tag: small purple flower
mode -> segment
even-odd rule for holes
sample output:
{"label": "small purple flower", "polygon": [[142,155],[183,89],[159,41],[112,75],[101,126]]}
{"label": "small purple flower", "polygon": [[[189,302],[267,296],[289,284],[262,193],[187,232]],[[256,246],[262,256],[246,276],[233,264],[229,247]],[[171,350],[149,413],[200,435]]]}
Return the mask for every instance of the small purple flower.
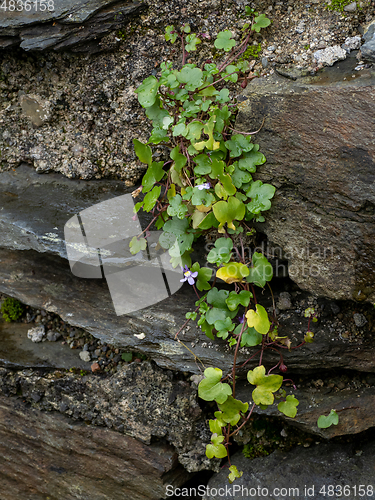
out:
{"label": "small purple flower", "polygon": [[198,272],[191,272],[188,267],[186,264],[184,268],[181,267],[182,271],[184,275],[184,278],[179,281],[182,282],[189,281],[187,282],[191,285],[194,285],[195,283],[194,277],[195,279],[198,275]]}
{"label": "small purple flower", "polygon": [[245,314],[242,314],[244,315],[238,317],[238,320],[240,324],[243,324],[245,321]]}
{"label": "small purple flower", "polygon": [[196,186],[199,190],[210,189],[211,185],[209,182],[206,182],[202,184]]}

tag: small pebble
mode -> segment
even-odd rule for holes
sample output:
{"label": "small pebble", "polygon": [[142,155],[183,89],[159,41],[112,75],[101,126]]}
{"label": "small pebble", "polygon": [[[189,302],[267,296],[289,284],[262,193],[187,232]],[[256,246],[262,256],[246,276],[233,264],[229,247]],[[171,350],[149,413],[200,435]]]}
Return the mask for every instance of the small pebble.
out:
{"label": "small pebble", "polygon": [[90,353],[87,351],[81,351],[79,354],[80,358],[85,362],[89,362],[91,358],[90,357]]}
{"label": "small pebble", "polygon": [[29,330],[28,331],[27,335],[29,339],[31,339],[32,342],[41,342],[44,336],[45,332],[45,327],[43,326],[38,326],[40,327],[35,327]]}
{"label": "small pebble", "polygon": [[54,342],[58,340],[61,336],[61,333],[53,330],[49,330],[51,331],[48,331],[47,336],[48,341]]}
{"label": "small pebble", "polygon": [[354,321],[356,326],[358,327],[362,327],[367,323],[367,319],[366,318],[363,314],[357,313],[356,312],[353,316]]}

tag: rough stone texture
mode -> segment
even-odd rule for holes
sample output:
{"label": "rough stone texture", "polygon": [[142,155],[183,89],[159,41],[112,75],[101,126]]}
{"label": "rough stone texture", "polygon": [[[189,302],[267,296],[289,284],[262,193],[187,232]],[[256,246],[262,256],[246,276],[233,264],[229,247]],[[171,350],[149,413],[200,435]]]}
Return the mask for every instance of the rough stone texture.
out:
{"label": "rough stone texture", "polygon": [[[279,417],[289,424],[309,433],[328,439],[338,436],[357,434],[373,427],[374,423],[373,413],[375,397],[375,386],[369,386],[358,389],[347,387],[340,391],[336,392],[329,388],[320,380],[322,387],[309,387],[299,388],[294,391],[288,390],[286,394],[294,394],[299,402],[296,417],[292,418],[286,417],[277,410],[277,402],[263,411],[256,407],[254,411],[255,414]],[[317,428],[317,421],[320,415],[328,415],[333,408],[339,411],[339,424],[323,429]],[[251,393],[254,387],[247,384],[239,387],[236,396],[242,401],[251,401]],[[244,433],[238,438],[234,438],[239,442],[244,443],[248,442],[245,428]]]}
{"label": "rough stone texture", "polygon": [[337,45],[336,46],[328,47],[324,49],[314,52],[314,57],[318,64],[326,66],[332,66],[336,62],[340,60],[344,60],[346,57],[346,50]]}
{"label": "rough stone texture", "polygon": [[[232,464],[236,465],[238,469],[244,471],[243,477],[235,480],[232,486],[236,485],[240,492],[225,494],[228,485],[228,469],[224,468],[209,480],[208,487],[213,489],[224,488],[224,495],[220,495],[216,492],[203,496],[203,500],[262,500],[267,497],[275,500],[294,499],[302,499],[327,500],[328,485],[351,486],[346,491],[348,498],[355,498],[358,493],[358,485],[365,485],[364,493],[360,496],[365,500],[373,499],[375,462],[374,441],[357,446],[341,444],[320,444],[308,449],[299,447],[295,448],[288,453],[277,450],[269,456],[249,460],[240,453],[236,453],[231,459]],[[259,492],[258,487],[268,489],[268,493]],[[248,488],[249,494],[241,491],[242,486]],[[286,490],[274,492],[274,488],[286,488]],[[315,492],[311,489],[305,492],[305,487],[310,488],[315,487]],[[299,488],[299,492],[291,490],[288,488]],[[325,486],[325,493],[318,491]],[[373,487],[367,490],[368,485]],[[249,488],[254,488],[253,493]]]}
{"label": "rough stone texture", "polygon": [[[102,280],[88,280],[74,277],[66,261],[53,256],[39,255],[33,251],[23,252],[4,250],[0,249],[0,291],[34,307],[57,313],[69,324],[85,329],[101,341],[148,355],[161,367],[200,374],[200,360],[207,366],[216,366],[226,371],[232,367],[233,353],[223,341],[212,344],[194,323],[179,334],[180,343],[175,340],[175,334],[184,323],[186,312],[194,310],[195,294],[187,284],[171,297],[155,305],[128,315],[116,316],[106,282]],[[314,325],[315,342],[285,353],[284,360],[290,371],[302,372],[330,368],[339,368],[373,372],[375,368],[374,359],[374,330],[375,324],[373,307],[369,305],[357,310],[362,310],[369,322],[361,329],[356,328],[352,315],[353,311],[348,303],[343,305],[346,316],[341,321],[334,317],[327,303],[321,311],[322,321]],[[308,323],[303,311],[308,305],[307,298],[297,294],[293,301],[296,309],[279,314],[280,327],[278,333],[290,336],[295,347],[302,339]],[[271,351],[265,354],[264,361],[272,366],[279,360],[278,354]],[[243,362],[255,350],[241,347],[238,362]],[[272,305],[271,297],[264,294],[261,302],[268,307]],[[254,359],[247,364],[247,369],[258,364]]]}
{"label": "rough stone texture", "polygon": [[21,395],[23,400],[31,403],[34,407],[44,411],[57,411],[77,421],[82,421],[97,426],[106,426],[149,445],[156,440],[164,440],[174,447],[181,463],[190,472],[206,469],[217,469],[219,462],[209,460],[205,455],[205,446],[210,439],[210,434],[203,421],[198,422],[201,412],[198,404],[196,390],[185,380],[176,380],[171,372],[161,370],[149,362],[138,363],[134,362],[126,366],[108,378],[101,378],[91,374],[83,377],[59,372],[44,375],[40,372],[29,370],[14,372],[0,368],[0,393],[6,396]]}
{"label": "rough stone texture", "polygon": [[373,124],[370,118],[375,111],[374,73],[368,72],[366,77],[328,83],[338,76],[327,71],[314,81],[311,77],[294,82],[278,77],[254,81],[245,94],[247,99],[242,105],[235,128],[246,131],[256,130],[265,116],[264,126],[256,138],[268,160],[254,177],[274,184],[277,189],[271,210],[267,213],[266,222],[258,227],[265,232],[275,247],[281,247],[289,260],[289,275],[299,286],[316,294],[339,299],[349,299],[375,301],[375,228],[374,209],[375,199],[374,168],[375,148],[373,138]]}
{"label": "rough stone texture", "polygon": [[40,500],[46,498],[53,500],[128,500],[158,500],[164,497],[165,491],[164,482],[180,485],[188,477],[177,466],[176,456],[172,447],[163,443],[147,446],[133,438],[108,429],[95,427],[78,422],[72,423],[68,418],[54,412],[44,413],[29,407],[17,399],[0,397],[0,488],[2,500]]}
{"label": "rough stone texture", "polygon": [[100,50],[99,40],[108,33],[122,27],[128,23],[131,16],[142,11],[142,2],[136,2],[109,0],[102,1],[98,0],[60,0],[53,2],[53,10],[49,10],[50,2],[45,1],[46,10],[31,8],[28,12],[27,9],[7,11],[7,15],[0,18],[0,48],[18,45],[26,51],[36,50],[40,51],[48,49],[60,50],[69,48],[78,51],[89,51],[94,52]]}

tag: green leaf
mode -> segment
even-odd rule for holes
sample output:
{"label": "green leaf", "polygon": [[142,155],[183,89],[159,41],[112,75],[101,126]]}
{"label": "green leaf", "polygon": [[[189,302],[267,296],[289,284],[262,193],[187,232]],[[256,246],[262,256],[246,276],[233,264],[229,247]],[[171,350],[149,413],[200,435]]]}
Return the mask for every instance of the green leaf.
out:
{"label": "green leaf", "polygon": [[191,28],[190,28],[189,24],[185,24],[184,26],[183,24],[183,29],[184,33],[189,33],[191,32]]}
{"label": "green leaf", "polygon": [[138,240],[137,236],[134,236],[130,242],[129,244],[130,250],[130,252],[134,255],[138,253],[139,251],[144,250],[146,249],[147,245],[147,240],[144,238],[139,238]]}
{"label": "green leaf", "polygon": [[217,436],[213,434],[211,439],[213,443],[214,444],[210,444],[206,445],[206,456],[211,459],[214,457],[219,458],[223,458],[227,456],[227,451],[224,445],[220,444],[224,441],[224,436]]}
{"label": "green leaf", "polygon": [[247,278],[247,281],[256,285],[262,288],[265,286],[266,282],[271,280],[273,276],[273,270],[272,266],[264,255],[255,251],[252,257],[252,267],[250,268],[250,272]]}
{"label": "green leaf", "polygon": [[201,329],[209,339],[213,340],[215,339],[213,333],[212,335],[213,325],[208,324],[208,322],[203,319],[203,320],[199,325],[199,321],[198,324]]}
{"label": "green leaf", "polygon": [[264,28],[268,27],[271,23],[270,19],[269,19],[264,15],[266,14],[262,14],[254,18],[255,23],[252,25],[251,29],[256,31],[258,34],[262,28]]}
{"label": "green leaf", "polygon": [[240,169],[238,165],[238,161],[233,164],[233,168],[234,170],[232,174],[231,173],[231,178],[233,183],[236,188],[241,188],[243,184],[250,183],[248,182],[252,181],[252,177],[250,173],[246,171]]}
{"label": "green leaf", "polygon": [[221,383],[222,374],[222,370],[218,368],[208,367],[204,372],[205,378],[199,383],[198,390],[198,394],[200,398],[206,401],[215,401],[219,404],[223,404],[232,393],[231,387],[226,383]]}
{"label": "green leaf", "polygon": [[170,262],[173,268],[180,267],[185,267],[185,264],[189,269],[191,266],[191,260],[190,253],[194,250],[190,249],[180,256],[175,257],[171,257]]}
{"label": "green leaf", "polygon": [[248,276],[249,272],[249,268],[244,264],[236,262],[231,262],[222,266],[224,267],[219,268],[216,274],[217,278],[219,278],[229,284],[237,282],[243,282],[244,277]]}
{"label": "green leaf", "polygon": [[208,155],[204,154],[200,154],[194,158],[194,162],[198,165],[194,168],[194,173],[197,175],[205,175],[210,173],[211,172],[211,168],[212,162]]}
{"label": "green leaf", "polygon": [[147,193],[143,201],[144,201],[143,209],[147,212],[151,211],[154,207],[156,202],[160,195],[161,191],[161,186],[154,186],[154,187],[151,191]]}
{"label": "green leaf", "polygon": [[172,45],[175,42],[178,36],[173,25],[170,25],[165,28],[165,40],[167,41],[171,41]]}
{"label": "green leaf", "polygon": [[[255,151],[255,146],[251,151],[244,153],[241,159],[239,159],[238,164],[239,168],[252,173],[256,172],[256,166],[261,165],[265,163],[266,159],[264,155],[258,151]],[[254,146],[256,145],[251,145]]]}
{"label": "green leaf", "polygon": [[218,150],[220,146],[220,142],[215,141],[213,135],[213,133],[215,125],[215,116],[211,116],[211,117],[208,122],[206,122],[203,128],[204,133],[208,135],[209,137],[208,141],[203,141],[195,143],[194,146],[198,151],[202,151],[205,147],[209,150],[212,151]]}
{"label": "green leaf", "polygon": [[169,114],[167,110],[163,109],[159,97],[156,97],[154,104],[150,107],[146,108],[145,112],[147,117],[152,121],[154,127],[157,126],[162,127],[164,118],[169,116]]}
{"label": "green leaf", "polygon": [[228,109],[228,106],[225,106],[221,109],[216,109],[214,113],[216,117],[216,119],[215,130],[220,133],[222,132],[226,123],[228,123],[231,113]]}
{"label": "green leaf", "polygon": [[167,142],[169,141],[169,137],[166,130],[158,126],[157,126],[152,129],[151,137],[150,135],[149,142],[150,142],[154,144],[158,144],[161,142]]}
{"label": "green leaf", "polygon": [[163,231],[159,238],[159,242],[162,247],[169,250],[171,257],[181,257],[186,251],[190,250],[194,237],[194,233],[187,233],[189,226],[189,222],[186,218],[182,220],[174,217],[164,224]]}
{"label": "green leaf", "polygon": [[240,157],[243,152],[249,152],[253,148],[253,144],[251,144],[251,136],[246,137],[241,134],[236,134],[231,136],[231,139],[225,142],[225,145],[228,150],[230,150],[230,158],[236,157]]}
{"label": "green leaf", "polygon": [[237,73],[239,70],[237,66],[233,65],[228,65],[225,70],[221,75],[226,81],[230,81],[234,83],[236,83],[238,79],[238,77]]}
{"label": "green leaf", "polygon": [[184,219],[185,215],[188,211],[188,209],[186,205],[182,203],[182,199],[180,195],[178,193],[175,197],[170,200],[170,203],[167,209],[167,211],[168,215],[177,217],[180,219]]}
{"label": "green leaf", "polygon": [[227,223],[227,227],[235,230],[236,228],[233,223],[233,220],[241,220],[244,218],[246,210],[244,205],[241,201],[234,197],[229,197],[227,201],[222,200],[218,202],[213,205],[213,211],[216,218],[220,223],[218,230],[219,233],[224,233],[224,224]]}
{"label": "green leaf", "polygon": [[125,361],[126,362],[131,362],[133,358],[133,353],[129,352],[126,352],[122,354],[121,359]]}
{"label": "green leaf", "polygon": [[186,41],[185,49],[187,52],[196,51],[196,46],[201,43],[201,40],[194,34],[189,34],[191,35],[187,35],[185,39]]}
{"label": "green leaf", "polygon": [[335,410],[332,409],[329,415],[327,416],[322,415],[318,418],[317,425],[320,428],[327,428],[331,426],[332,425],[337,425],[339,421],[339,417]]}
{"label": "green leaf", "polygon": [[273,404],[274,400],[273,392],[277,391],[281,386],[283,381],[283,377],[279,375],[265,375],[265,367],[262,365],[257,367],[253,370],[250,370],[247,375],[247,378],[250,384],[257,386],[253,391],[252,396],[255,404],[260,405],[269,405]]}
{"label": "green leaf", "polygon": [[150,107],[154,104],[159,86],[159,82],[155,77],[151,75],[142,82],[142,83],[135,91],[138,95],[138,99],[142,107],[146,108]]}
{"label": "green leaf", "polygon": [[145,193],[149,191],[155,184],[155,183],[160,181],[164,176],[166,172],[163,169],[163,162],[153,162],[148,168],[142,180],[143,189],[141,190]]}
{"label": "green leaf", "polygon": [[240,473],[235,465],[231,465],[229,468],[230,474],[228,475],[228,479],[229,483],[233,483],[236,478],[240,478],[243,474],[243,471],[240,471]]}
{"label": "green leaf", "polygon": [[213,307],[213,308],[206,312],[206,320],[210,325],[214,325],[216,321],[220,321],[218,320],[224,321],[227,317],[227,311],[224,309]]}
{"label": "green leaf", "polygon": [[234,325],[229,317],[226,317],[225,320],[219,320],[215,321],[214,325],[216,330],[219,332],[224,331],[228,332],[227,333],[231,331],[235,328],[235,325]]}
{"label": "green leaf", "polygon": [[215,287],[207,293],[207,302],[215,307],[225,309],[227,308],[226,301],[228,297],[229,293],[227,290],[219,290]]}
{"label": "green leaf", "polygon": [[231,291],[226,301],[227,306],[230,311],[234,311],[240,304],[245,307],[249,306],[250,299],[252,296],[251,292],[243,290],[238,293]]}
{"label": "green leaf", "polygon": [[261,180],[257,180],[250,185],[250,189],[246,193],[249,198],[251,198],[251,202],[246,205],[247,209],[253,214],[257,214],[262,211],[268,210],[271,206],[271,202],[270,199],[274,196],[276,189],[275,187],[269,184],[263,184]]}
{"label": "green leaf", "polygon": [[252,309],[248,310],[246,314],[247,323],[250,328],[253,327],[261,334],[267,334],[270,328],[270,324],[267,312],[263,306],[259,304],[256,304],[256,312]]}
{"label": "green leaf", "polygon": [[222,428],[225,424],[216,419],[214,420],[209,420],[209,425],[211,433],[219,435],[222,435],[222,431],[221,426]]}
{"label": "green leaf", "polygon": [[229,51],[236,45],[236,41],[232,39],[232,33],[228,30],[224,30],[226,31],[219,32],[217,38],[214,43],[214,46],[218,49],[222,49],[227,52]]}
{"label": "green leaf", "polygon": [[202,85],[203,81],[203,75],[202,71],[198,68],[193,68],[185,65],[182,69],[177,75],[177,80],[181,83],[185,83],[185,89],[189,91],[193,91],[197,88]]}
{"label": "green leaf", "polygon": [[173,127],[173,134],[172,132],[173,137],[180,136],[178,135],[184,136],[187,134],[188,130],[185,124],[186,123],[181,122]]}
{"label": "green leaf", "polygon": [[152,152],[151,147],[142,143],[138,140],[137,139],[133,139],[133,141],[135,152],[137,156],[141,162],[150,165],[152,161]]}
{"label": "green leaf", "polygon": [[222,404],[218,404],[220,411],[214,413],[215,417],[220,420],[224,422],[229,423],[233,426],[237,424],[241,417],[241,413],[246,413],[248,409],[248,403],[244,403],[241,401],[236,399],[231,396],[229,396],[227,400]]}
{"label": "green leaf", "polygon": [[[241,347],[247,346],[248,347],[252,347],[258,345],[262,342],[262,335],[258,332],[253,327],[251,328],[246,328],[242,335],[240,343]],[[243,325],[238,325],[238,332],[235,329],[235,333],[239,334],[240,332],[240,327]]]}
{"label": "green leaf", "polygon": [[191,269],[192,272],[198,272],[198,275],[196,279],[196,285],[199,291],[207,290],[211,290],[211,285],[207,282],[211,279],[212,273],[212,269],[205,267],[201,267],[200,268],[199,263],[195,262]]}
{"label": "green leaf", "polygon": [[187,127],[188,131],[187,130],[186,138],[191,141],[196,141],[200,139],[201,137],[201,133],[204,126],[204,124],[200,122],[197,121],[193,121],[189,123]]}
{"label": "green leaf", "polygon": [[285,415],[291,418],[295,417],[297,413],[297,407],[299,403],[299,401],[293,396],[295,395],[289,395],[286,397],[286,401],[283,401],[278,404],[278,410]]}
{"label": "green leaf", "polygon": [[186,156],[179,152],[179,146],[177,146],[171,150],[170,155],[171,159],[173,159],[175,163],[174,167],[177,172],[180,173],[182,169],[186,164],[187,160]]}
{"label": "green leaf", "polygon": [[208,254],[207,259],[208,263],[215,263],[219,266],[224,263],[228,263],[230,261],[231,255],[233,248],[233,242],[231,238],[220,238],[216,240],[214,248],[212,248]]}
{"label": "green leaf", "polygon": [[229,101],[230,100],[229,95],[229,89],[225,88],[221,90],[220,91],[216,98],[216,102],[221,103],[219,104],[224,104],[224,103]]}

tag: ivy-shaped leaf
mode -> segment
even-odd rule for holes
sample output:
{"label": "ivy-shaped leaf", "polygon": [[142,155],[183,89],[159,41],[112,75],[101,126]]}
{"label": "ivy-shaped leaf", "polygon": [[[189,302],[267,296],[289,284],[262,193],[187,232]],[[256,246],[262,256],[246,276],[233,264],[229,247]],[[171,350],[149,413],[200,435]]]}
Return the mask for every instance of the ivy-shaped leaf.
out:
{"label": "ivy-shaped leaf", "polygon": [[159,86],[159,81],[155,77],[151,75],[142,82],[142,83],[135,91],[138,95],[138,99],[142,107],[146,108],[150,107],[154,104]]}
{"label": "ivy-shaped leaf", "polygon": [[236,83],[238,79],[238,77],[237,73],[239,70],[237,66],[233,65],[228,65],[225,70],[225,72],[221,73],[221,75],[226,81],[230,81],[234,83]]}
{"label": "ivy-shaped leaf", "polygon": [[251,202],[246,205],[247,209],[254,214],[258,214],[259,212],[269,210],[271,203],[270,199],[274,196],[276,189],[275,187],[269,184],[263,184],[261,180],[257,180],[250,185],[250,189],[246,193],[249,198],[251,198]]}
{"label": "ivy-shaped leaf", "polygon": [[201,40],[194,34],[189,34],[191,35],[187,35],[185,39],[186,41],[185,50],[188,52],[196,51],[196,46],[201,43]]}
{"label": "ivy-shaped leaf", "polygon": [[256,31],[258,34],[262,28],[264,28],[268,27],[271,23],[270,19],[269,19],[264,15],[266,14],[262,14],[256,17],[255,17],[254,21],[255,21],[251,28],[251,29]]}
{"label": "ivy-shaped leaf", "polygon": [[159,98],[160,97],[156,97],[154,104],[150,107],[146,108],[145,112],[147,117],[152,121],[154,127],[157,126],[162,127],[164,118],[168,117],[169,115],[168,111],[162,108],[161,102]]}
{"label": "ivy-shaped leaf", "polygon": [[172,198],[168,207],[167,210],[168,215],[177,217],[180,219],[184,219],[185,215],[188,211],[188,210],[187,206],[183,203],[182,204],[182,199],[180,195],[178,194],[173,198]]}
{"label": "ivy-shaped leaf", "polygon": [[231,262],[218,269],[216,276],[224,281],[229,284],[237,282],[243,282],[244,277],[248,276],[249,272],[249,268],[244,264],[236,262]]}
{"label": "ivy-shaped leaf", "polygon": [[143,209],[147,212],[151,211],[154,208],[155,204],[159,197],[161,192],[161,186],[155,186],[152,190],[147,193],[143,201],[144,205],[143,204]]}
{"label": "ivy-shaped leaf", "polygon": [[181,83],[185,83],[185,89],[189,91],[193,91],[203,84],[203,75],[202,70],[190,66],[186,64],[182,69],[177,75],[177,80]]}
{"label": "ivy-shaped leaf", "polygon": [[252,309],[248,310],[246,314],[247,323],[250,328],[253,327],[261,334],[267,334],[270,328],[270,324],[267,312],[263,306],[259,304],[256,304],[256,312]]}
{"label": "ivy-shaped leaf", "polygon": [[167,142],[169,139],[168,135],[166,130],[159,126],[155,126],[152,131],[149,141],[150,142],[154,144],[158,144],[163,141]]}
{"label": "ivy-shaped leaf", "polygon": [[236,161],[233,165],[234,170],[232,174],[231,173],[231,178],[233,183],[236,188],[241,188],[243,184],[250,183],[248,182],[252,181],[252,177],[250,173],[240,169],[237,162]]}
{"label": "ivy-shaped leaf", "polygon": [[241,413],[245,414],[248,409],[248,403],[244,403],[241,401],[236,399],[231,396],[229,396],[227,400],[222,404],[218,404],[220,411],[214,413],[215,417],[221,421],[226,422],[224,423],[229,423],[233,426],[237,424],[241,417]]}
{"label": "ivy-shaped leaf", "polygon": [[278,404],[278,410],[285,415],[291,418],[295,417],[297,413],[297,407],[299,403],[299,402],[295,397],[294,395],[289,395],[286,397],[286,401],[283,401]]}
{"label": "ivy-shaped leaf", "polygon": [[211,168],[212,162],[209,156],[205,154],[200,154],[194,158],[194,162],[198,165],[194,168],[194,173],[197,175],[205,175],[211,173]]}
{"label": "ivy-shaped leaf", "polygon": [[213,306],[218,308],[227,309],[226,300],[229,294],[229,291],[225,290],[219,290],[215,287],[214,287],[208,292],[207,297],[207,302]]}
{"label": "ivy-shaped leaf", "polygon": [[221,383],[222,374],[222,370],[218,368],[208,367],[204,372],[205,378],[199,383],[198,390],[198,394],[200,398],[206,401],[215,401],[219,404],[223,404],[232,393],[231,387],[226,383]]}
{"label": "ivy-shaped leaf", "polygon": [[153,186],[163,178],[166,173],[163,169],[163,162],[153,162],[148,168],[142,180],[143,189],[141,190],[145,193],[149,191]]}
{"label": "ivy-shaped leaf", "polygon": [[233,483],[236,478],[240,478],[243,474],[243,471],[238,471],[237,467],[235,465],[231,465],[229,468],[230,474],[228,475],[228,479],[229,483]]}
{"label": "ivy-shaped leaf", "polygon": [[244,205],[241,201],[234,197],[229,197],[227,201],[222,200],[218,202],[213,205],[213,211],[216,218],[220,223],[218,230],[219,233],[224,233],[225,231],[223,227],[226,222],[228,226],[228,228],[235,230],[236,228],[233,223],[233,220],[241,220],[244,218],[246,210]]}
{"label": "ivy-shaped leaf", "polygon": [[218,49],[222,49],[227,52],[229,51],[236,45],[236,41],[232,39],[232,33],[228,30],[224,30],[226,31],[219,32],[217,38],[214,43],[214,46]]}
{"label": "ivy-shaped leaf", "polygon": [[144,238],[139,238],[138,240],[137,236],[134,236],[130,242],[129,245],[130,250],[131,254],[135,255],[136,254],[140,251],[146,249],[147,245],[147,240]]}
{"label": "ivy-shaped leaf", "polygon": [[254,252],[252,259],[252,267],[250,267],[250,271],[248,276],[247,281],[256,285],[262,288],[265,286],[266,282],[271,280],[273,276],[273,270],[272,266],[267,259],[262,253]]}
{"label": "ivy-shaped leaf", "polygon": [[247,377],[249,383],[256,386],[252,393],[253,401],[258,405],[269,405],[273,404],[274,400],[273,392],[276,392],[281,386],[283,381],[283,377],[279,375],[265,375],[265,367],[262,365],[248,372]]}
{"label": "ivy-shaped leaf", "polygon": [[212,248],[208,254],[207,259],[208,262],[217,264],[219,266],[230,261],[231,255],[233,248],[233,241],[229,238],[220,238],[216,240],[214,248]]}
{"label": "ivy-shaped leaf", "polygon": [[[247,346],[248,347],[252,347],[261,344],[263,336],[258,332],[253,327],[251,328],[246,328],[242,335],[240,343],[241,347]],[[238,325],[238,332],[234,332],[240,334],[240,327],[243,325]]]}
{"label": "ivy-shaped leaf", "polygon": [[219,320],[215,321],[214,326],[215,328],[218,332],[217,336],[221,338],[227,338],[228,334],[228,332],[232,331],[235,327],[235,325],[234,325],[229,317],[226,317],[225,320]]}
{"label": "ivy-shaped leaf", "polygon": [[212,269],[205,267],[201,267],[200,268],[199,263],[195,262],[193,266],[190,268],[192,272],[198,272],[198,275],[196,279],[196,284],[197,288],[201,291],[206,290],[210,290],[211,288],[209,281],[211,279],[212,273]]}
{"label": "ivy-shaped leaf", "polygon": [[219,94],[216,97],[216,102],[223,104],[229,101],[230,100],[229,95],[229,89],[225,88],[221,90],[220,90]]}
{"label": "ivy-shaped leaf", "polygon": [[225,142],[225,145],[228,150],[230,150],[230,158],[236,157],[240,157],[243,152],[249,152],[253,148],[253,144],[250,142],[252,137],[248,136],[246,137],[241,134],[236,134],[232,136],[231,135],[231,139]]}
{"label": "ivy-shaped leaf", "polygon": [[238,165],[241,170],[247,171],[252,173],[256,172],[256,167],[265,163],[266,159],[264,155],[257,150],[258,145],[251,145],[254,146],[249,152],[244,153],[242,157],[238,160]]}
{"label": "ivy-shaped leaf", "polygon": [[173,159],[175,163],[174,167],[177,172],[180,173],[182,169],[186,164],[187,163],[187,159],[185,155],[181,154],[179,151],[179,146],[177,146],[171,150],[170,155],[171,159]]}
{"label": "ivy-shaped leaf", "polygon": [[222,428],[225,424],[222,422],[216,419],[215,420],[211,419],[209,421],[209,425],[211,433],[213,434],[222,435]]}
{"label": "ivy-shaped leaf", "polygon": [[251,292],[243,290],[238,293],[233,291],[231,291],[227,299],[226,298],[226,303],[229,310],[233,311],[238,308],[240,304],[245,307],[249,306],[250,299],[252,296]]}
{"label": "ivy-shaped leaf", "polygon": [[317,426],[324,429],[329,427],[332,425],[337,425],[339,421],[339,417],[335,410],[332,409],[327,417],[323,415],[319,416],[317,423]]}
{"label": "ivy-shaped leaf", "polygon": [[173,25],[170,25],[165,28],[165,40],[167,41],[171,41],[172,45],[175,42],[178,36]]}
{"label": "ivy-shaped leaf", "polygon": [[204,133],[208,135],[209,137],[208,141],[203,141],[195,143],[194,144],[194,148],[199,151],[205,150],[203,149],[206,148],[211,151],[214,151],[220,148],[220,142],[214,140],[213,133],[215,125],[215,116],[211,116],[211,117],[208,122],[207,121],[203,128]]}
{"label": "ivy-shaped leaf", "polygon": [[159,238],[159,242],[162,247],[169,250],[171,257],[181,257],[185,252],[190,250],[194,239],[194,234],[186,232],[189,230],[189,221],[186,219],[181,220],[177,218],[173,217],[173,219],[169,220],[164,224],[163,231]]}
{"label": "ivy-shaped leaf", "polygon": [[147,165],[151,165],[152,159],[152,152],[150,146],[146,145],[142,143],[138,140],[137,139],[133,139],[133,141],[135,152],[137,156],[142,163],[146,163]]}
{"label": "ivy-shaped leaf", "polygon": [[206,456],[211,459],[214,457],[219,458],[223,458],[227,456],[227,451],[224,445],[220,444],[224,441],[224,436],[220,435],[220,436],[213,434],[211,438],[211,440],[213,444],[208,444],[206,447]]}

